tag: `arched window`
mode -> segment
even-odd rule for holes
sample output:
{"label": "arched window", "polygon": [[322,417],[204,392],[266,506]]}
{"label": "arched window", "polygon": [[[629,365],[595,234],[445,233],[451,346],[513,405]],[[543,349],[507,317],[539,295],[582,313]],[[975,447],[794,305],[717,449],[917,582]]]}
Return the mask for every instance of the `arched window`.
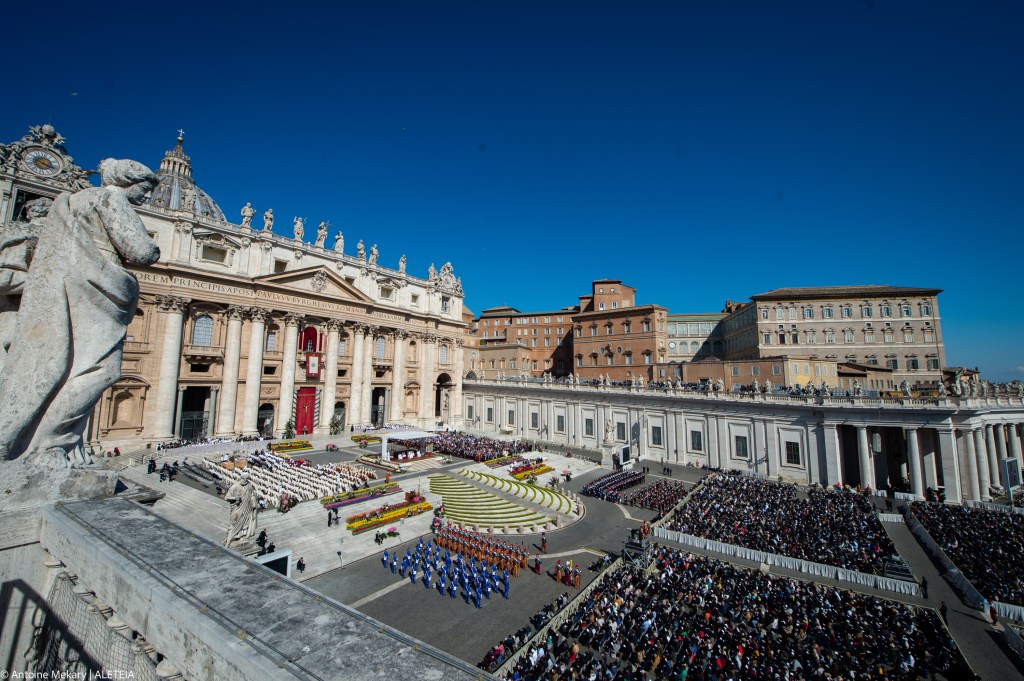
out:
{"label": "arched window", "polygon": [[376,338],[375,343],[375,358],[382,359],[385,357],[385,347],[386,343],[385,338],[381,336]]}
{"label": "arched window", "polygon": [[448,347],[445,345],[440,345],[439,351],[440,363],[445,364],[449,362],[448,355]]}
{"label": "arched window", "polygon": [[214,323],[213,318],[208,315],[204,314],[195,318],[193,329],[192,340],[193,345],[208,347],[212,344],[213,329]]}
{"label": "arched window", "polygon": [[276,329],[269,329],[266,334],[266,340],[265,351],[270,352],[274,352],[276,345]]}
{"label": "arched window", "polygon": [[318,350],[318,333],[315,327],[311,326],[307,326],[301,333],[299,346],[301,351],[306,352],[314,352]]}

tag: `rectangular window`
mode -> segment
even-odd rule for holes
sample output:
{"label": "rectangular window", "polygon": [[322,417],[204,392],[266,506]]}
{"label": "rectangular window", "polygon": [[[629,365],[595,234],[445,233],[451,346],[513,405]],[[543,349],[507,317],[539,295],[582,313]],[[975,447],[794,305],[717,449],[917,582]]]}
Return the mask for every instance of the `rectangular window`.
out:
{"label": "rectangular window", "polygon": [[643,332],[650,332],[651,330],[651,325],[649,321],[644,321],[642,324]]}
{"label": "rectangular window", "polygon": [[913,330],[909,329],[904,329],[903,336],[903,341],[906,343],[913,343],[914,339]]}
{"label": "rectangular window", "polygon": [[934,342],[934,334],[932,329],[925,329],[923,332],[924,340],[926,343],[930,343]]}
{"label": "rectangular window", "polygon": [[392,300],[394,293],[394,289],[387,287],[381,287],[380,292],[380,298],[387,300]]}
{"label": "rectangular window", "polygon": [[766,332],[762,334],[762,336],[763,344],[768,345],[772,344],[771,343],[771,334],[767,332]]}
{"label": "rectangular window", "polygon": [[590,326],[590,334],[592,337],[597,335],[597,328],[596,326],[592,326],[591,328]]}
{"label": "rectangular window", "polygon": [[652,356],[649,354],[644,354],[645,365],[646,364],[651,364],[652,362]]}
{"label": "rectangular window", "polygon": [[473,405],[467,405],[467,419],[471,421],[473,420],[474,416],[474,409]]}
{"label": "rectangular window", "polygon": [[532,429],[537,429],[539,424],[539,416],[538,412],[530,412],[530,425]]}
{"label": "rectangular window", "polygon": [[702,432],[697,430],[692,430],[690,434],[690,446],[691,450],[699,452],[703,451],[702,442]]}
{"label": "rectangular window", "polygon": [[803,319],[814,319],[814,312],[813,308],[807,307],[803,309]]}
{"label": "rectangular window", "polygon": [[921,316],[931,316],[932,312],[931,304],[921,304]]}
{"label": "rectangular window", "polygon": [[831,330],[825,330],[825,344],[834,344],[836,341],[835,336],[835,332]]}
{"label": "rectangular window", "polygon": [[268,366],[263,366],[263,374],[268,376],[272,376],[276,374],[276,366]]}
{"label": "rectangular window", "polygon": [[486,422],[488,423],[492,423],[493,421],[493,407],[487,407],[486,410]]}
{"label": "rectangular window", "polygon": [[795,320],[797,317],[795,308],[789,308],[788,311],[788,318],[791,320]]}
{"label": "rectangular window", "polygon": [[919,369],[919,363],[917,358],[908,358],[906,362],[908,371],[915,371]]}
{"label": "rectangular window", "polygon": [[556,415],[556,427],[555,429],[557,433],[565,433],[565,422],[566,420],[564,415]]}
{"label": "rectangular window", "polygon": [[883,333],[884,341],[886,343],[894,343],[894,333],[892,329],[885,329]]}
{"label": "rectangular window", "polygon": [[898,370],[898,360],[894,358],[886,359],[886,365],[889,369],[894,370]]}
{"label": "rectangular window", "polygon": [[203,245],[202,250],[202,259],[204,260],[221,264],[226,263],[228,252],[225,248],[220,248],[209,245]]}
{"label": "rectangular window", "polygon": [[734,366],[731,368],[731,372],[732,376],[737,377],[739,376],[739,368],[738,366]]}
{"label": "rectangular window", "polygon": [[884,305],[880,307],[881,316],[884,318],[892,317],[892,307],[889,305]]}
{"label": "rectangular window", "polygon": [[581,356],[577,356],[576,361],[576,366],[578,367],[582,367],[584,366],[583,361],[583,357]]}
{"label": "rectangular window", "polygon": [[607,358],[607,365],[609,366],[613,366],[613,357],[612,355],[608,355]]}
{"label": "rectangular window", "polygon": [[442,312],[450,312],[451,304],[451,297],[444,296],[441,300],[441,306]]}
{"label": "rectangular window", "polygon": [[927,361],[927,366],[928,370],[933,371],[937,371],[939,368],[939,360],[936,358],[928,358]]}
{"label": "rectangular window", "polygon": [[531,347],[537,347],[537,343],[538,339],[536,338],[531,338]]}
{"label": "rectangular window", "polygon": [[651,426],[651,444],[654,446],[662,446],[662,426]]}
{"label": "rectangular window", "polygon": [[746,436],[738,435],[735,438],[735,454],[736,458],[747,459],[749,458],[748,447],[748,439]]}
{"label": "rectangular window", "polygon": [[550,347],[551,345],[551,339],[549,338],[544,338],[544,346],[546,347]]}
{"label": "rectangular window", "polygon": [[759,366],[755,365],[751,367],[751,375],[754,376],[759,376]]}
{"label": "rectangular window", "polygon": [[822,310],[822,317],[827,319],[833,318],[833,309],[830,307],[824,307]]}
{"label": "rectangular window", "polygon": [[778,376],[782,375],[782,367],[779,365],[773,365],[772,370],[773,375]]}
{"label": "rectangular window", "polygon": [[816,334],[814,330],[810,330],[806,332],[806,338],[807,344],[816,344]]}
{"label": "rectangular window", "polygon": [[265,351],[269,352],[273,352],[275,350],[276,342],[276,331],[271,330],[267,332],[266,338],[266,342]]}
{"label": "rectangular window", "polygon": [[873,330],[866,330],[864,333],[864,343],[875,343],[875,335]]}
{"label": "rectangular window", "polygon": [[844,318],[852,318],[852,308],[848,306],[841,307],[841,316]]}
{"label": "rectangular window", "polygon": [[584,432],[585,436],[594,436],[594,419],[590,418],[586,418],[584,421]]}
{"label": "rectangular window", "polygon": [[626,440],[626,424],[623,422],[617,422],[616,425],[616,438],[623,441]]}
{"label": "rectangular window", "polygon": [[624,363],[627,365],[632,365],[632,355],[625,355],[624,358]]}
{"label": "rectangular window", "polygon": [[799,443],[795,442],[785,442],[785,451],[786,463],[790,465],[800,465],[800,450]]}
{"label": "rectangular window", "polygon": [[900,304],[900,313],[901,317],[908,317],[912,315],[912,309],[910,304]]}
{"label": "rectangular window", "polygon": [[861,307],[862,318],[871,318],[873,315],[873,310],[872,306],[866,305]]}
{"label": "rectangular window", "polygon": [[515,425],[515,409],[509,409],[507,413],[507,425]]}
{"label": "rectangular window", "polygon": [[288,262],[285,260],[275,260],[274,267],[274,273],[282,273],[286,271]]}
{"label": "rectangular window", "polygon": [[844,330],[844,343],[855,343],[855,336],[853,330]]}
{"label": "rectangular window", "polygon": [[763,308],[760,312],[760,318],[763,320],[768,320],[769,318],[769,312],[767,308]]}

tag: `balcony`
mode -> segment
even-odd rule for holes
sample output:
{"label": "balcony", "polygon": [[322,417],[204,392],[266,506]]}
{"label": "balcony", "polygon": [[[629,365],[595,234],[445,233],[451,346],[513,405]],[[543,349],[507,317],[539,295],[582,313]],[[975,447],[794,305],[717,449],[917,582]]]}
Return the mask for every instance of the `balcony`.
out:
{"label": "balcony", "polygon": [[387,368],[391,368],[393,364],[392,358],[388,357],[378,357],[374,356],[372,359],[372,367],[384,369]]}
{"label": "balcony", "polygon": [[133,341],[125,340],[123,347],[123,352],[126,354],[147,354],[150,352],[149,343],[144,341]]}
{"label": "balcony", "polygon": [[204,360],[208,361],[219,360],[223,360],[223,349],[213,346],[204,346],[189,344],[184,344],[183,354],[187,359]]}

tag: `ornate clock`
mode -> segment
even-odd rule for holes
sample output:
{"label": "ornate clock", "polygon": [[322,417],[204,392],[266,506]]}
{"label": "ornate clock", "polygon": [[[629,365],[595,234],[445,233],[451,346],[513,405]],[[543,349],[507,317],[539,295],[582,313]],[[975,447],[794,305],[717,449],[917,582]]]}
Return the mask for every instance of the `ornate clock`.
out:
{"label": "ornate clock", "polygon": [[33,174],[43,177],[53,177],[59,174],[63,170],[62,162],[59,156],[53,152],[49,150],[41,148],[32,148],[27,150],[22,159],[23,167]]}

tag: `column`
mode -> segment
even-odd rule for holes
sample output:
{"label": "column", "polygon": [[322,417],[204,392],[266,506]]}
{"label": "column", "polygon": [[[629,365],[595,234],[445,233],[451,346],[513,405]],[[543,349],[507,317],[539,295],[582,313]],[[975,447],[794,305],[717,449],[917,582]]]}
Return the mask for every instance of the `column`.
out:
{"label": "column", "polygon": [[154,437],[159,438],[170,438],[177,428],[175,399],[178,388],[177,384],[181,359],[182,337],[184,314],[191,299],[173,296],[156,296],[157,312],[165,314],[164,327],[164,335],[161,351],[154,421]]}
{"label": "column", "polygon": [[961,475],[957,462],[957,445],[954,431],[950,429],[936,429],[939,456],[942,469],[945,492],[947,503],[959,504],[962,500],[961,491],[962,484]]}
{"label": "column", "polygon": [[1006,433],[1003,424],[998,424],[993,427],[993,432],[996,448],[998,461],[1007,458],[1008,452],[1006,437]]}
{"label": "column", "polygon": [[245,310],[237,306],[231,306],[224,313],[227,320],[227,330],[224,356],[223,375],[221,387],[222,395],[220,407],[217,418],[217,430],[210,430],[218,436],[230,437],[235,435],[235,423],[241,342],[242,321]]}
{"label": "column", "polygon": [[263,355],[265,344],[265,325],[270,316],[270,311],[262,308],[254,307],[249,310],[251,325],[243,409],[242,434],[251,435],[258,433],[258,413],[262,372]]}
{"label": "column", "polygon": [[293,418],[295,373],[297,358],[297,341],[298,331],[303,320],[303,316],[293,313],[289,313],[284,316],[285,330],[280,396],[277,420],[277,430],[283,433],[287,422]]}
{"label": "column", "polygon": [[827,423],[823,423],[822,428],[824,441],[825,459],[825,465],[826,469],[825,476],[827,485],[839,484],[843,484],[843,471],[841,450],[839,444],[837,424]]}
{"label": "column", "polygon": [[863,488],[869,485],[874,489],[874,482],[872,473],[871,460],[868,437],[867,428],[863,426],[857,426],[858,449],[861,486]]}
{"label": "column", "polygon": [[212,433],[217,432],[216,427],[219,423],[219,419],[217,415],[218,394],[220,389],[217,387],[211,387],[208,415],[207,414],[208,426],[208,432]]}
{"label": "column", "polygon": [[402,422],[403,385],[405,372],[405,347],[408,334],[405,330],[398,329],[393,332],[392,337],[394,345],[390,413],[389,420],[394,423]]}
{"label": "column", "polygon": [[993,430],[993,426],[990,424],[984,427],[984,434],[986,443],[986,447],[989,459],[990,475],[993,485],[999,485],[1002,481],[999,466],[998,457]]}
{"label": "column", "polygon": [[1009,448],[1009,455],[1013,458],[1017,460],[1020,466],[1020,470],[1024,470],[1024,461],[1022,457],[1021,445],[1016,423],[1007,424],[1007,432],[1006,432]]}
{"label": "column", "polygon": [[963,434],[965,458],[967,466],[967,483],[965,487],[964,494],[965,498],[976,500],[980,500],[981,496],[981,490],[979,482],[979,475],[977,455],[974,442],[973,433],[968,430],[963,430]]}
{"label": "column", "polygon": [[453,351],[455,354],[454,359],[455,375],[453,378],[453,385],[451,389],[450,416],[450,420],[453,427],[459,427],[462,423],[464,418],[463,405],[463,378],[465,373],[464,366],[464,340],[460,338],[455,340]]}
{"label": "column", "polygon": [[984,433],[982,428],[972,429],[971,434],[974,440],[977,462],[979,473],[979,483],[982,501],[991,501],[991,496],[990,490],[992,483],[992,479],[990,474],[989,459],[985,442]]}
{"label": "column", "polygon": [[371,423],[372,417],[373,398],[372,394],[374,372],[372,363],[374,358],[376,333],[380,330],[376,327],[368,326],[366,332],[364,340],[363,365],[363,376],[362,394],[360,402],[362,415],[361,423]]}
{"label": "column", "polygon": [[184,393],[186,389],[184,386],[179,386],[174,410],[173,425],[173,434],[175,438],[181,437],[181,432],[180,432],[183,398]]}
{"label": "column", "polygon": [[320,432],[324,434],[330,434],[330,427],[334,414],[334,407],[336,400],[336,390],[339,340],[341,323],[337,320],[329,319],[325,324],[327,331],[326,356],[324,364],[325,380],[323,396],[321,405]]}
{"label": "column", "polygon": [[353,349],[350,392],[350,402],[346,413],[350,415],[347,420],[352,424],[358,425],[364,423],[360,418],[360,401],[362,396],[364,340],[366,329],[365,325],[357,325],[353,327],[352,345]]}
{"label": "column", "polygon": [[426,426],[433,425],[435,419],[434,396],[436,341],[436,336],[428,333],[423,335],[422,340],[423,352],[421,388],[421,401],[420,416]]}
{"label": "column", "polygon": [[918,430],[915,428],[910,428],[905,431],[907,443],[907,452],[912,490],[913,494],[920,498],[924,498],[924,488],[922,472],[922,465],[918,435]]}

